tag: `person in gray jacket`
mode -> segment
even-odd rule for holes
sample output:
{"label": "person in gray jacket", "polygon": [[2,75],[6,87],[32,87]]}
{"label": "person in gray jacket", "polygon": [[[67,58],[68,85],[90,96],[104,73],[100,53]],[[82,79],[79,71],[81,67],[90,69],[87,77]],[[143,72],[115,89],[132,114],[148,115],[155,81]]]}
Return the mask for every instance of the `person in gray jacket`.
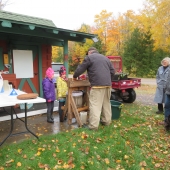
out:
{"label": "person in gray jacket", "polygon": [[154,100],[154,102],[158,103],[158,111],[155,112],[158,114],[163,113],[163,104],[165,101],[165,85],[167,80],[168,74],[169,69],[170,71],[169,63],[170,65],[170,58],[168,57],[164,58],[161,62],[162,66],[159,67],[156,75],[156,80],[157,86],[155,95]]}
{"label": "person in gray jacket", "polygon": [[164,111],[165,109],[164,116],[164,121],[160,123],[164,125],[166,130],[170,130],[170,69],[168,72],[168,75],[165,87],[165,104]]}
{"label": "person in gray jacket", "polygon": [[89,123],[88,128],[91,130],[97,130],[99,125],[100,119],[100,115],[101,117],[101,123],[106,126],[110,124],[111,122],[111,106],[110,101],[111,91],[111,87],[112,85],[111,80],[115,73],[115,71],[111,62],[108,58],[98,52],[96,48],[92,47],[88,49],[88,54],[85,58],[83,62],[77,68],[74,73],[73,78],[77,78],[79,76],[87,70],[87,72],[90,84],[91,84],[91,88],[89,98],[89,107],[90,111],[89,116]]}

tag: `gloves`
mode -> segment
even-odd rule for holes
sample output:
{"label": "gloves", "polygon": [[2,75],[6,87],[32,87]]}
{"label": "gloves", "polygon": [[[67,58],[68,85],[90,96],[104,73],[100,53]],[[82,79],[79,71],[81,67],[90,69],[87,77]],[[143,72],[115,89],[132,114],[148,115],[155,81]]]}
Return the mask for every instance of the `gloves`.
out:
{"label": "gloves", "polygon": [[47,100],[47,102],[51,102],[51,100]]}
{"label": "gloves", "polygon": [[78,80],[76,79],[78,78],[73,78],[74,81]]}

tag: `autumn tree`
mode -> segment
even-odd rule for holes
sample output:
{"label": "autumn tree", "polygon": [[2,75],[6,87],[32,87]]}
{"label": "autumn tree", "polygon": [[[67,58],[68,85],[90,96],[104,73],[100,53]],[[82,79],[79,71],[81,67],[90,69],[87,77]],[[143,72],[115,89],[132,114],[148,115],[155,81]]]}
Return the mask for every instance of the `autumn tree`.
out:
{"label": "autumn tree", "polygon": [[108,50],[107,49],[107,40],[108,36],[109,22],[110,22],[112,18],[112,14],[110,11],[109,14],[106,10],[102,10],[100,14],[99,15],[95,15],[95,19],[94,21],[96,25],[95,24],[96,29],[94,33],[98,34],[99,37],[104,45],[104,51]]}
{"label": "autumn tree", "polygon": [[[78,64],[79,64],[83,61],[85,56],[86,56],[86,53],[89,47],[93,46],[93,41],[90,39],[86,39],[85,42],[69,42],[69,70],[71,72],[75,72],[73,71],[77,68]],[[78,31],[86,33],[92,33],[91,27],[89,25],[83,24],[82,24],[80,28],[76,31]]]}
{"label": "autumn tree", "polygon": [[63,47],[52,46],[52,61],[54,62],[58,62],[63,63]]}
{"label": "autumn tree", "polygon": [[170,47],[170,10],[169,12],[170,6],[170,1],[168,0],[147,0],[147,2],[145,6],[145,9],[141,12],[144,13],[149,19],[150,17],[150,21],[147,23],[150,23],[152,35],[154,40],[155,40],[154,44],[156,49],[162,49],[165,51],[169,51]]}

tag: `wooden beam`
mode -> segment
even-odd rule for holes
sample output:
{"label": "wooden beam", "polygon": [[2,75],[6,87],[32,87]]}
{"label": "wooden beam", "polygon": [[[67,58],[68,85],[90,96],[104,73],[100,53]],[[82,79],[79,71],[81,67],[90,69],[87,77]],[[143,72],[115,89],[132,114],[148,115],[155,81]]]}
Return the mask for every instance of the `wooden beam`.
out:
{"label": "wooden beam", "polygon": [[86,39],[82,37],[74,37],[67,35],[61,34],[57,34],[46,32],[45,29],[41,28],[37,28],[36,26],[35,30],[29,30],[22,28],[12,27],[14,28],[8,28],[0,27],[0,32],[5,33],[13,34],[18,35],[22,35],[36,37],[40,37],[47,38],[49,39],[62,41],[65,40],[71,41],[82,42],[84,43]]}
{"label": "wooden beam", "polygon": [[[79,112],[84,111],[88,111],[89,109],[89,107],[87,106],[83,106],[85,107],[77,108],[78,113]],[[67,106],[62,106],[61,109],[63,110],[67,110]]]}
{"label": "wooden beam", "polygon": [[74,81],[68,81],[68,87],[81,87],[88,86],[86,87],[90,86],[90,84],[89,80],[76,80]]}
{"label": "wooden beam", "polygon": [[75,103],[72,95],[70,96],[72,109],[75,117],[79,126],[81,127],[82,125],[81,118],[80,120],[79,114],[77,110],[77,107]]}

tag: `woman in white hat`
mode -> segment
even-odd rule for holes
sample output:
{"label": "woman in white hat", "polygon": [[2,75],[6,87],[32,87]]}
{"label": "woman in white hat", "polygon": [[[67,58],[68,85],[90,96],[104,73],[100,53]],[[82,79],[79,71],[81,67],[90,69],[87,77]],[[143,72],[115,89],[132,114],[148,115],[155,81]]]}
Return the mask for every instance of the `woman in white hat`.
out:
{"label": "woman in white hat", "polygon": [[158,103],[158,111],[155,113],[160,114],[164,112],[163,105],[164,101],[165,103],[165,86],[167,79],[168,75],[168,71],[170,70],[169,64],[170,66],[170,58],[168,57],[165,58],[161,61],[161,65],[163,65],[159,67],[156,75],[156,80],[157,86],[155,95],[154,100],[154,102]]}

